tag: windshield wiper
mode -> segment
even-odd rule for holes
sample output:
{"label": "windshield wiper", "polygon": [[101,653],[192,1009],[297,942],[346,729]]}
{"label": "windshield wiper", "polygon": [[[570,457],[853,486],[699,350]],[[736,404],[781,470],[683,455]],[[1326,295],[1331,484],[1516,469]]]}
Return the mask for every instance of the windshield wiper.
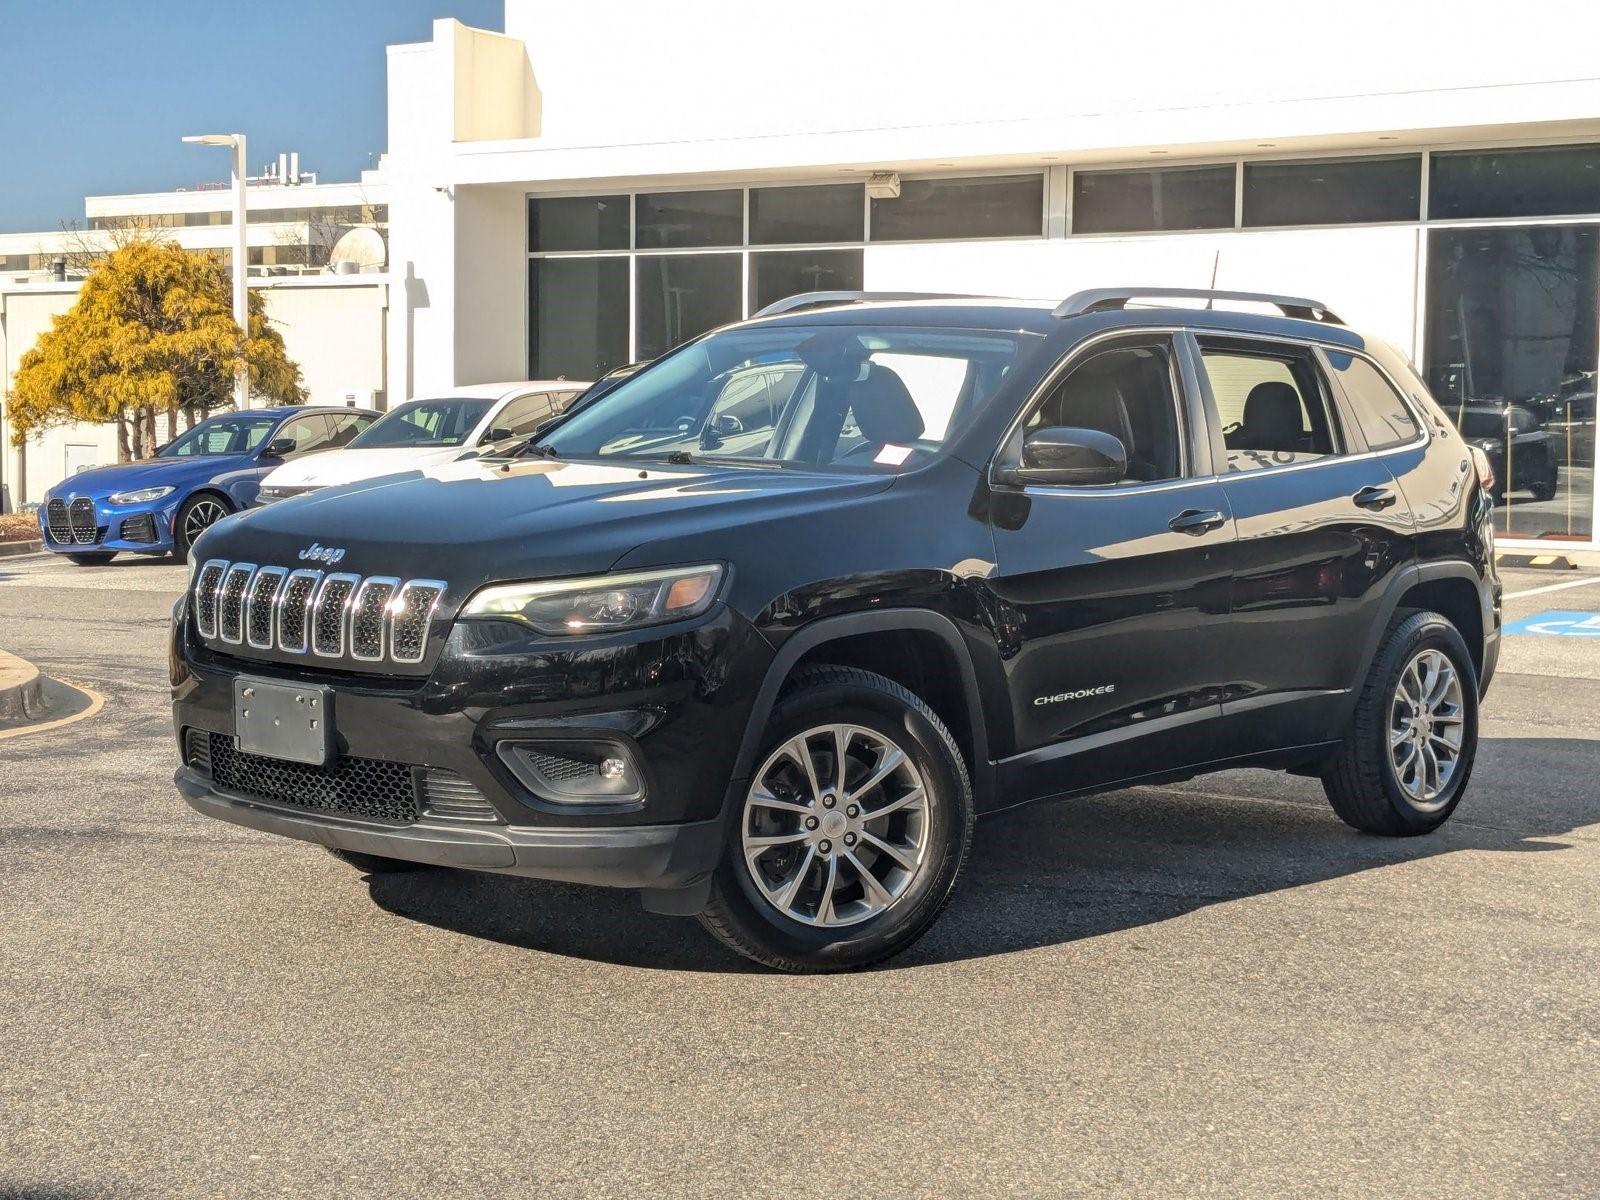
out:
{"label": "windshield wiper", "polygon": [[554,460],[562,457],[559,451],[548,445],[538,444],[530,440],[512,450],[508,456],[517,457],[531,456]]}
{"label": "windshield wiper", "polygon": [[692,465],[695,461],[694,455],[685,450],[674,450],[665,455],[664,459],[667,463],[677,465]]}

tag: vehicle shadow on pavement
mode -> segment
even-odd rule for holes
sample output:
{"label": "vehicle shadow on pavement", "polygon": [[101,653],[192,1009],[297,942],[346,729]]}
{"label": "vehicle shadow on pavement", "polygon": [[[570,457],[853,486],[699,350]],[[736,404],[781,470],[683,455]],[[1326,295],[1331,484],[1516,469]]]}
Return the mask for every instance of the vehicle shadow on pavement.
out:
{"label": "vehicle shadow on pavement", "polygon": [[[1183,786],[1141,788],[1022,808],[980,821],[972,856],[950,907],[923,940],[886,966],[891,970],[972,959],[1079,940],[1165,921],[1205,907],[1459,851],[1560,852],[1560,835],[1600,822],[1600,741],[1583,739],[1485,739],[1465,801],[1450,822],[1435,834],[1406,840],[1375,837],[1352,831],[1332,814],[1316,781],[1254,771],[1204,777]],[[535,950],[631,966],[674,970],[759,971],[724,949],[691,921],[645,914],[632,894],[481,874],[422,871],[368,878],[373,899],[389,912],[460,933]]]}

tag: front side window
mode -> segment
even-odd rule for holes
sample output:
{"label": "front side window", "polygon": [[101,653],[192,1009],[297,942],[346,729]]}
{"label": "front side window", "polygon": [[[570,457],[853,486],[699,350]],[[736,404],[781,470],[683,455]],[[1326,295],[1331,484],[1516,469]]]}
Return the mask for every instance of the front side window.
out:
{"label": "front side window", "polygon": [[1117,348],[1096,353],[1073,367],[1027,421],[1027,429],[1051,426],[1091,429],[1112,435],[1122,443],[1127,454],[1128,470],[1123,483],[1149,482],[1177,478],[1182,474],[1181,437],[1170,352],[1165,343]]}
{"label": "front side window", "polygon": [[929,461],[981,409],[1032,334],[865,326],[807,328],[787,325],[781,328],[728,330],[692,343],[632,377],[570,417],[541,439],[541,444],[561,457],[758,461],[871,470],[901,470]]}
{"label": "front side window", "polygon": [[414,401],[398,407],[376,421],[350,442],[350,449],[413,447],[449,447],[462,445],[493,404],[492,400],[475,398],[450,398]]}
{"label": "front side window", "polygon": [[1337,453],[1321,378],[1308,350],[1228,340],[1201,339],[1202,359],[1223,431],[1228,472],[1253,470],[1312,461]]}
{"label": "front side window", "polygon": [[158,454],[162,458],[238,454],[250,453],[262,445],[279,420],[275,417],[232,415],[214,418],[203,422],[168,445]]}
{"label": "front side window", "polygon": [[493,420],[491,429],[484,434],[486,438],[499,431],[506,431],[513,435],[530,434],[557,411],[552,394],[538,393],[517,398],[506,405]]}
{"label": "front side window", "polygon": [[1325,356],[1352,409],[1370,450],[1376,451],[1392,448],[1415,440],[1421,429],[1410,409],[1384,376],[1368,361],[1353,355],[1330,351]]}
{"label": "front side window", "polygon": [[325,414],[311,414],[291,420],[278,432],[277,437],[287,437],[293,440],[294,447],[290,455],[299,455],[326,448],[332,444],[334,433],[332,422]]}

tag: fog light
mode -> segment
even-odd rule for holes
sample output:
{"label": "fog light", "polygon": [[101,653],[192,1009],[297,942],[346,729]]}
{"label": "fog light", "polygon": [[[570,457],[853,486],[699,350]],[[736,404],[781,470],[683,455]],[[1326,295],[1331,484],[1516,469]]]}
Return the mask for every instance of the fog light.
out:
{"label": "fog light", "polygon": [[644,794],[643,777],[628,747],[618,743],[546,742],[501,741],[496,752],[524,787],[540,799],[559,804],[614,804],[641,800]]}

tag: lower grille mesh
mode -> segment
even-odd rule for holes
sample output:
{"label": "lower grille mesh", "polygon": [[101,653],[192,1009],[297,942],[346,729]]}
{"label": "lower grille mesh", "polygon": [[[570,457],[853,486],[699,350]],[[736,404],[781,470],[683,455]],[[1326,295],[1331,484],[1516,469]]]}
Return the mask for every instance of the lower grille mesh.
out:
{"label": "lower grille mesh", "polygon": [[213,733],[208,736],[212,776],[218,788],[312,811],[342,813],[362,817],[413,823],[420,815],[412,769],[408,765],[355,757],[343,757],[325,766],[307,765],[239,752],[231,736]]}

